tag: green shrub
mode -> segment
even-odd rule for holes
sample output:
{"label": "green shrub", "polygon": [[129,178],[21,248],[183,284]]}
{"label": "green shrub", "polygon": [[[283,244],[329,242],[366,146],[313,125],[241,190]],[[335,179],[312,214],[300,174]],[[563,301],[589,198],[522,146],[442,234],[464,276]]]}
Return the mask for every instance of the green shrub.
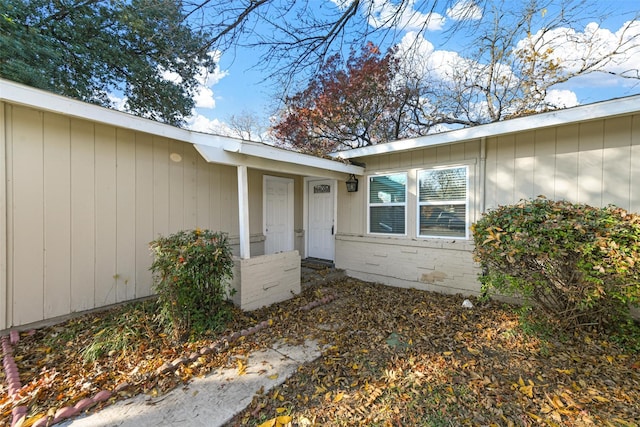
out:
{"label": "green shrub", "polygon": [[151,267],[154,279],[154,288],[158,296],[159,309],[158,318],[165,329],[173,335],[174,339],[182,341],[192,336],[198,336],[208,330],[215,330],[228,318],[231,312],[226,300],[230,292],[229,283],[233,273],[233,260],[226,234],[197,229],[190,231],[182,231],[167,237],[161,237],[149,244],[155,257]]}
{"label": "green shrub", "polygon": [[538,198],[513,205],[500,207],[485,214],[473,227],[475,246],[474,257],[483,267],[482,283],[484,291],[519,297],[544,313],[548,319],[567,329],[585,325],[610,326],[629,317],[629,306],[640,303],[640,216],[616,207],[597,208],[586,205]]}

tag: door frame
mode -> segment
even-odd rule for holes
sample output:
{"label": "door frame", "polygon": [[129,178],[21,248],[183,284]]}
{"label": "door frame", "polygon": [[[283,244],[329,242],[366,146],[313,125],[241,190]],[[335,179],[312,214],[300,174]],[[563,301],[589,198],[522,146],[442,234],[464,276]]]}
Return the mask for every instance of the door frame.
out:
{"label": "door frame", "polygon": [[[331,181],[332,185],[335,190],[333,193],[334,201],[333,206],[334,230],[334,239],[337,234],[338,224],[337,216],[338,194],[338,182],[336,179],[315,177],[304,177],[303,194],[303,228],[305,232],[304,235],[304,246],[305,254],[304,258],[308,258],[309,246],[309,199],[310,195],[308,189],[310,182],[317,181]],[[333,253],[331,261],[335,261],[335,245],[334,243]]]}
{"label": "door frame", "polygon": [[294,200],[295,202],[294,191],[294,179],[275,176],[265,174],[263,177],[263,183],[262,224],[262,231],[265,238],[265,242],[264,253],[267,254],[266,246],[267,232],[267,181],[271,180],[274,181],[279,181],[287,184],[287,195],[288,205],[287,216],[288,238],[290,247],[289,251],[295,250],[295,221],[294,217],[295,213]]}

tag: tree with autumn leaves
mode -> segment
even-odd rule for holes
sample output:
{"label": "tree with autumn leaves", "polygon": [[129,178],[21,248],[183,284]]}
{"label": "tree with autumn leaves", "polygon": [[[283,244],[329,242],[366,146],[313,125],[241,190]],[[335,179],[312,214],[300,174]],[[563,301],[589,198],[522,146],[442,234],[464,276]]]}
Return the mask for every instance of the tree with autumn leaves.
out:
{"label": "tree with autumn leaves", "polygon": [[308,87],[285,100],[286,107],[283,115],[273,128],[273,135],[284,144],[298,150],[318,155],[341,149],[355,148],[392,140],[407,136],[409,130],[404,119],[413,94],[404,87],[397,85],[394,77],[399,68],[399,61],[392,50],[383,55],[377,46],[369,42],[358,52],[353,50],[343,66],[341,54],[333,55],[322,67],[317,77],[310,81]]}

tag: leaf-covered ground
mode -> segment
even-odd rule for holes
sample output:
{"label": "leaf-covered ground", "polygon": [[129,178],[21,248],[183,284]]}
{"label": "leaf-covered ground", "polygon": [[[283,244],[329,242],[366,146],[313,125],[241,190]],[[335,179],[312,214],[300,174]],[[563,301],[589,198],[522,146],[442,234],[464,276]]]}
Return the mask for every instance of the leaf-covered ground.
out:
{"label": "leaf-covered ground", "polygon": [[[221,334],[228,334],[271,319],[270,327],[240,339],[222,352],[201,357],[194,364],[182,365],[173,373],[158,375],[154,372],[164,363],[196,351],[221,336],[176,347],[155,328],[149,303],[88,316],[23,335],[14,352],[24,386],[21,395],[29,411],[26,426],[40,417],[104,389],[113,390],[117,384],[127,384],[109,402],[141,392],[159,395],[197,375],[203,375],[220,366],[234,366],[238,357],[279,340],[297,342],[311,337],[324,346],[321,358],[300,367],[296,374],[276,389],[255,396],[251,405],[229,425],[274,425],[283,420],[299,426],[322,425],[421,425],[432,426],[483,425],[634,426],[640,424],[640,359],[637,354],[626,354],[605,336],[590,333],[539,339],[523,330],[513,308],[498,302],[482,304],[472,299],[475,308],[462,308],[463,297],[389,287],[343,278],[305,288],[302,294],[286,302],[249,313],[239,313]],[[10,421],[11,408],[2,385],[0,424]],[[101,350],[96,343],[110,333],[114,340],[128,337],[125,343],[113,343]],[[329,295],[337,297],[330,302],[305,311],[300,308]]]}

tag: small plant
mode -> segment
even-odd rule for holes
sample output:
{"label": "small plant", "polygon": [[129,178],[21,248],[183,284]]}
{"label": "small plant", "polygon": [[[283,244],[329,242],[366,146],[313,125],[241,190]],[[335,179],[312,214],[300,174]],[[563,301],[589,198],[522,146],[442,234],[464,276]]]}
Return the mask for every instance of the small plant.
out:
{"label": "small plant", "polygon": [[630,319],[628,321],[620,323],[611,333],[611,340],[616,343],[627,352],[632,353],[640,353],[640,322]]}
{"label": "small plant", "polygon": [[152,316],[155,305],[152,301],[144,301],[128,304],[116,309],[108,314],[102,321],[94,325],[97,332],[93,333],[92,341],[82,350],[82,357],[85,362],[91,363],[113,352],[124,354],[135,351],[145,339],[151,335],[152,324]]}
{"label": "small plant", "polygon": [[233,260],[226,234],[197,229],[190,231],[182,231],[166,237],[161,237],[149,244],[155,257],[151,267],[154,278],[154,288],[158,295],[159,312],[158,319],[163,326],[176,340],[183,341],[190,337],[198,336],[209,330],[215,330],[230,316],[231,310],[225,302],[230,293],[229,282],[233,273]]}
{"label": "small plant", "polygon": [[629,318],[629,307],[640,303],[640,216],[616,207],[597,208],[582,204],[539,198],[514,205],[500,207],[485,214],[473,227],[476,260],[482,264],[484,273],[480,279],[485,291],[520,297],[529,304],[543,312],[550,321],[564,329],[570,329],[581,326],[612,326]]}

